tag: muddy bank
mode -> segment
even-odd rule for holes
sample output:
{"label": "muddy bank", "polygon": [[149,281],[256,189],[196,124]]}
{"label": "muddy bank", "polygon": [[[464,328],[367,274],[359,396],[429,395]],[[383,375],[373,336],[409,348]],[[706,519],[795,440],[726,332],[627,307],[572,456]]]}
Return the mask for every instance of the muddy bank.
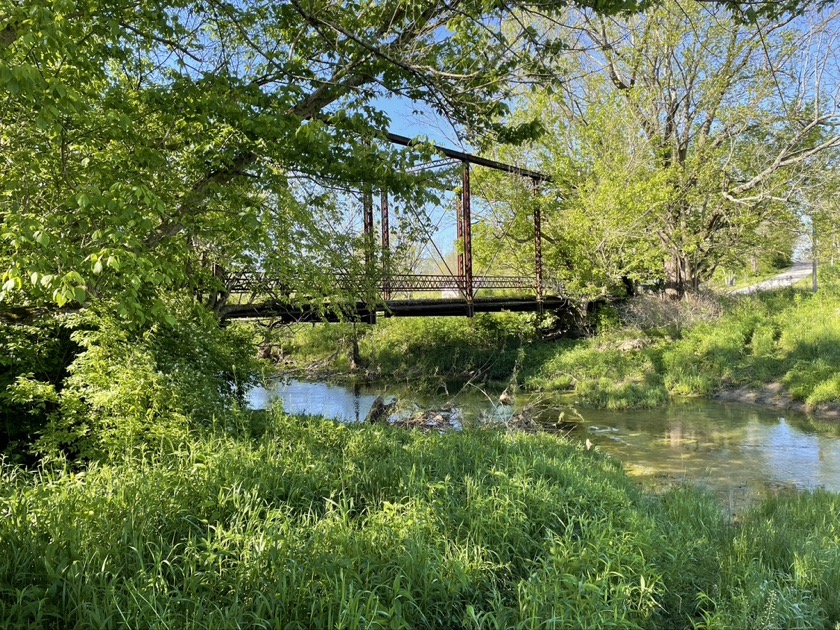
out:
{"label": "muddy bank", "polygon": [[775,382],[758,389],[747,387],[721,390],[712,396],[713,399],[728,402],[735,402],[753,404],[779,409],[790,410],[818,418],[825,419],[840,419],[840,405],[819,405],[811,407],[802,401],[794,400],[781,383]]}

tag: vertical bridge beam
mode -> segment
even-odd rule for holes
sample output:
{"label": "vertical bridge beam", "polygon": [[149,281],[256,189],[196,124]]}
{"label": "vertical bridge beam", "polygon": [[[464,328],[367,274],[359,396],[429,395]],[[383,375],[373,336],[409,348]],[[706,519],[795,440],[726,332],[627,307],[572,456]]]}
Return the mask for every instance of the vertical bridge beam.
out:
{"label": "vertical bridge beam", "polygon": [[457,273],[459,284],[462,288],[462,292],[464,292],[463,284],[464,272],[464,255],[463,240],[464,236],[463,223],[462,196],[462,192],[459,191],[457,195],[457,204],[456,208],[457,220],[457,242],[458,246],[457,259]]}
{"label": "vertical bridge beam", "polygon": [[382,267],[383,279],[383,299],[387,301],[391,299],[390,281],[390,240],[389,217],[388,196],[386,191],[382,189],[380,202],[381,224]]}
{"label": "vertical bridge beam", "polygon": [[535,278],[536,298],[538,302],[538,311],[541,315],[543,311],[543,294],[544,290],[543,283],[542,240],[542,232],[541,209],[538,197],[539,189],[539,181],[533,180],[534,199],[533,202],[534,206],[533,217],[534,222],[535,272]]}
{"label": "vertical bridge beam", "polygon": [[[373,220],[373,203],[372,194],[369,186],[366,186],[363,193],[364,251],[365,272],[366,280],[369,281],[374,277],[373,258],[374,251]],[[372,304],[367,304],[368,312],[367,322],[370,324],[376,324],[376,306]]]}
{"label": "vertical bridge beam", "polygon": [[464,271],[463,275],[464,285],[464,291],[467,302],[467,317],[473,317],[474,311],[473,269],[471,231],[471,200],[470,177],[470,165],[466,160],[463,164],[463,192],[462,211],[463,233],[464,265]]}

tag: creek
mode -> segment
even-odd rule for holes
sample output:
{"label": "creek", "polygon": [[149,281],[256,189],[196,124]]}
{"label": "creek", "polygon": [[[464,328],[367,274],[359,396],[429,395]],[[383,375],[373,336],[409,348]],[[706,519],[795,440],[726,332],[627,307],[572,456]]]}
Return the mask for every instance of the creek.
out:
{"label": "creek", "polygon": [[547,430],[560,431],[622,461],[628,473],[654,489],[685,483],[702,486],[716,494],[733,513],[766,494],[821,488],[840,493],[840,426],[816,423],[804,415],[743,404],[696,400],[653,409],[617,411],[579,407],[566,395],[547,393],[517,393],[511,406],[498,403],[499,391],[461,383],[443,383],[436,387],[402,383],[341,385],[285,379],[251,390],[248,400],[252,408],[265,408],[279,401],[288,414],[318,416],[349,423],[364,421],[376,397],[395,398],[405,413],[423,409],[455,408],[464,426],[505,423],[523,413]]}

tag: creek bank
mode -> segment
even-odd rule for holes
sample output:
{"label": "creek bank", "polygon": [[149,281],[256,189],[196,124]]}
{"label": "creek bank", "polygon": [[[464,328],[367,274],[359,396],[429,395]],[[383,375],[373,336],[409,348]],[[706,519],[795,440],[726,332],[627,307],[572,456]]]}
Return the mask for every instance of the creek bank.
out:
{"label": "creek bank", "polygon": [[[617,408],[643,408],[654,409],[687,400],[704,400],[745,404],[774,409],[791,411],[821,420],[840,420],[840,404],[826,404],[810,405],[803,401],[794,399],[781,383],[773,382],[759,388],[747,386],[722,388],[707,394],[683,396],[668,393],[653,405],[629,405]],[[313,382],[326,382],[344,386],[358,384],[369,386],[405,383],[411,379],[403,375],[389,376],[376,369],[352,372],[330,370],[322,363],[316,367],[294,368],[288,360],[279,367],[275,375],[279,379],[290,378]],[[483,380],[473,372],[449,374],[434,374],[419,379],[423,386],[433,387],[438,383],[448,381],[474,382],[493,387],[503,388],[510,383],[500,380]],[[573,389],[560,390],[529,385],[524,390],[531,394],[549,393],[556,396],[565,394],[572,402],[577,392]],[[521,428],[534,429],[532,421],[520,416],[516,419]],[[620,346],[616,349],[621,352],[629,352],[627,347]]]}
{"label": "creek bank", "polygon": [[[512,436],[557,434],[587,450],[594,450],[622,462],[627,473],[641,486],[658,494],[669,488],[700,486],[710,493],[729,515],[742,512],[765,497],[821,488],[840,493],[840,423],[818,423],[793,411],[779,413],[758,405],[687,398],[657,408],[614,410],[580,406],[564,394],[517,391],[513,396],[499,388],[492,389],[477,385],[423,390],[414,383],[343,387],[322,383],[284,381],[266,390],[269,395],[256,397],[268,410],[271,399],[283,402],[279,408],[290,416],[325,417],[348,426],[389,427],[408,434],[458,434],[462,424],[466,433],[481,433],[499,430]],[[379,422],[369,423],[370,409],[391,406]]]}
{"label": "creek bank", "polygon": [[713,394],[710,398],[718,401],[750,404],[777,409],[789,410],[816,418],[827,420],[840,420],[840,404],[823,404],[811,406],[802,401],[793,399],[789,392],[777,381],[760,388],[742,387],[730,389],[722,389]]}

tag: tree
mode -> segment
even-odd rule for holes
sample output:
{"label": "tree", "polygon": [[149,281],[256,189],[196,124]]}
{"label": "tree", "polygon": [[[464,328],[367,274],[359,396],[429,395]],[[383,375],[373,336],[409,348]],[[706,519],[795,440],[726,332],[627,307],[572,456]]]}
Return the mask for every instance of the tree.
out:
{"label": "tree", "polygon": [[[840,148],[838,58],[829,26],[838,14],[801,16],[746,24],[718,5],[668,2],[632,17],[603,17],[586,10],[571,9],[562,26],[552,26],[574,39],[576,53],[564,59],[564,73],[572,78],[557,96],[548,93],[524,99],[526,115],[546,116],[547,127],[559,130],[532,150],[565,186],[556,222],[567,221],[575,207],[590,218],[582,223],[603,236],[610,231],[596,226],[595,214],[617,229],[645,220],[636,230],[648,253],[654,236],[665,263],[661,272],[669,292],[676,296],[695,289],[722,263],[751,244],[763,225],[781,222],[804,174],[819,154]],[[636,208],[620,192],[630,190],[630,181],[647,182],[659,190],[647,208]],[[607,197],[618,195],[612,205],[619,215],[610,220],[608,210],[584,193],[591,186]],[[591,136],[621,138],[620,144],[589,141]],[[829,130],[818,144],[811,140],[820,130]],[[622,128],[592,131],[597,124]],[[558,110],[568,122],[557,125]],[[581,186],[568,173],[580,173]],[[618,161],[616,177],[608,176]]]}
{"label": "tree", "polygon": [[504,159],[529,159],[538,163],[540,170],[552,175],[552,182],[540,187],[538,196],[525,181],[514,187],[509,177],[501,178],[488,174],[485,186],[493,190],[497,217],[495,225],[486,225],[476,231],[477,257],[484,261],[492,256],[507,261],[518,274],[530,275],[534,263],[533,208],[539,203],[543,220],[543,256],[547,277],[563,283],[566,292],[579,298],[591,299],[626,290],[628,284],[646,283],[657,277],[661,267],[661,253],[650,217],[668,201],[668,181],[645,158],[646,148],[626,116],[622,101],[614,95],[598,93],[587,106],[585,117],[569,108],[569,103],[548,92],[529,95],[526,116],[537,115],[547,131],[524,157],[517,149],[505,149]]}
{"label": "tree", "polygon": [[[9,327],[43,312],[82,309],[58,366],[42,357],[2,362],[0,378],[16,406],[11,413],[38,411],[38,419],[27,425],[24,441],[49,417],[61,443],[89,434],[91,425],[115,434],[132,425],[138,436],[161,420],[190,418],[214,404],[198,404],[197,391],[218,395],[221,410],[223,390],[246,348],[226,349],[208,309],[222,304],[227,275],[257,266],[278,279],[294,295],[313,301],[340,293],[331,272],[339,268],[364,276],[361,240],[339,229],[347,204],[358,203],[360,191],[388,190],[404,204],[423,205],[430,182],[409,169],[430,147],[398,152],[382,141],[389,122],[381,99],[398,95],[439,113],[468,138],[491,136],[506,143],[533,137],[537,127],[529,120],[503,125],[511,95],[519,85],[545,82],[555,77],[565,35],[532,28],[530,20],[557,21],[566,9],[565,3],[416,0],[347,1],[185,0],[0,0],[0,331],[0,354],[8,356],[38,335],[6,334]],[[640,8],[636,0],[579,0],[576,6],[604,15]],[[65,372],[75,356],[70,379]]]}
{"label": "tree", "polygon": [[[424,178],[406,172],[423,148],[399,152],[378,141],[389,124],[377,98],[399,94],[432,109],[469,135],[491,132],[508,140],[533,131],[527,124],[518,129],[499,124],[516,70],[528,81],[544,72],[553,45],[524,27],[512,33],[501,20],[528,5],[473,2],[344,2],[300,0],[285,3],[178,0],[152,3],[71,1],[18,3],[7,0],[0,5],[0,83],[2,95],[0,155],[5,163],[0,212],[1,303],[29,307],[80,305],[91,299],[111,300],[126,320],[138,321],[165,310],[160,292],[187,291],[206,296],[221,289],[214,270],[261,266],[294,285],[304,278],[309,291],[333,291],[326,269],[353,267],[358,241],[332,230],[351,191],[384,188],[418,206],[424,198]],[[592,3],[604,12],[634,8],[632,2]],[[550,16],[561,9],[550,3],[539,10]]]}
{"label": "tree", "polygon": [[[415,160],[429,154],[427,146],[398,152],[382,141],[389,122],[379,99],[392,95],[408,98],[449,118],[463,133],[515,139],[533,130],[500,124],[516,69],[528,81],[544,72],[551,55],[536,54],[542,44],[529,29],[502,29],[502,20],[525,3],[295,0],[280,3],[257,0],[104,0],[0,0],[0,357],[0,415],[5,416],[0,441],[30,442],[49,420],[53,446],[98,439],[126,430],[137,437],[170,421],[206,419],[232,402],[226,391],[249,349],[232,331],[223,336],[237,347],[225,348],[210,309],[223,304],[226,278],[242,269],[261,268],[282,282],[289,296],[312,301],[341,294],[331,272],[338,269],[364,276],[363,241],[340,228],[348,204],[359,203],[360,191],[386,189],[403,203],[419,206],[428,198],[428,178],[408,172]],[[632,1],[592,2],[604,12],[634,7]],[[57,330],[55,347],[42,341],[50,321]],[[82,310],[72,321],[50,317],[69,309]],[[32,351],[33,340],[52,351],[48,357]],[[543,13],[557,13],[560,5],[548,4]]]}
{"label": "tree", "polygon": [[[305,277],[308,290],[334,291],[325,268],[354,266],[357,241],[332,231],[347,191],[385,188],[413,203],[422,203],[423,179],[405,174],[417,152],[400,152],[378,142],[389,122],[377,99],[396,94],[434,110],[471,138],[490,134],[504,142],[527,138],[535,132],[534,124],[502,125],[506,103],[516,86],[555,79],[567,33],[535,30],[533,20],[556,21],[567,11],[564,3],[433,1],[338,2],[330,0],[294,0],[287,3],[178,0],[147,2],[72,0],[53,2],[0,2],[0,87],[2,94],[0,157],[5,161],[0,212],[0,301],[5,305],[53,307],[109,299],[127,320],[138,321],[165,310],[160,292],[185,291],[206,296],[221,289],[215,270],[260,265],[293,285]],[[632,0],[580,0],[575,5],[590,18],[637,10],[643,3]],[[757,13],[798,10],[798,2],[764,3]]]}

